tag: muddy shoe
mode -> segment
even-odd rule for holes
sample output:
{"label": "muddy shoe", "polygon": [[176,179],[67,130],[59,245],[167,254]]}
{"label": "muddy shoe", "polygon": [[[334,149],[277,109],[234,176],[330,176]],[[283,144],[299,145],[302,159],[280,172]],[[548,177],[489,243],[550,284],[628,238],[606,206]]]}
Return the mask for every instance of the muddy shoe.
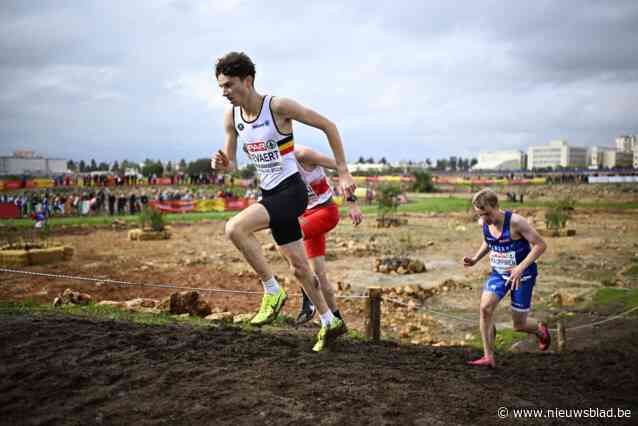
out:
{"label": "muddy shoe", "polygon": [[312,305],[310,305],[310,306],[302,308],[295,322],[296,325],[300,325],[305,323],[309,321],[315,316],[316,312],[316,308]]}
{"label": "muddy shoe", "polygon": [[347,332],[347,327],[344,321],[336,317],[335,316],[329,325],[329,327],[326,332],[329,342],[344,334]]}
{"label": "muddy shoe", "polygon": [[322,326],[317,336],[317,341],[313,348],[313,351],[318,352],[322,351],[333,341],[338,337],[343,334],[347,333],[347,328],[344,321],[334,317],[328,326]]}
{"label": "muddy shoe", "polygon": [[287,299],[287,294],[281,287],[278,293],[274,294],[268,293],[264,294],[259,312],[253,318],[250,323],[251,325],[258,326],[262,326],[273,322],[281,311]]}
{"label": "muddy shoe", "polygon": [[538,336],[538,346],[541,351],[546,351],[549,347],[551,343],[551,338],[549,330],[546,324],[541,322],[538,326],[539,335]]}

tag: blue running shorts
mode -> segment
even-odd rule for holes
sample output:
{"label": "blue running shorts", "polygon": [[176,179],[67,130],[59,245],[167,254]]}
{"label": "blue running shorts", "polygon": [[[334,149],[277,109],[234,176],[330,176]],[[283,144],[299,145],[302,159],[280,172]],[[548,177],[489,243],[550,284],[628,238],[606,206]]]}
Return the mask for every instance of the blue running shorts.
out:
{"label": "blue running shorts", "polygon": [[[536,275],[528,275],[522,277],[518,288],[510,292],[511,298],[511,304],[512,310],[523,312],[529,312],[531,305],[532,293],[536,280]],[[485,283],[484,287],[484,291],[489,291],[495,293],[500,301],[511,289],[511,283],[506,281],[508,277],[507,275],[502,275],[496,272],[492,271]]]}

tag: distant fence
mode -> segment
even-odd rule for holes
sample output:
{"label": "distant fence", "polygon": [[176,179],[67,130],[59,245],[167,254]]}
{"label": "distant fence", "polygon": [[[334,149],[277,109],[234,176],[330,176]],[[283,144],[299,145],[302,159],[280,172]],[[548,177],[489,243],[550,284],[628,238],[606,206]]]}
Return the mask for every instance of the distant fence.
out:
{"label": "distant fence", "polygon": [[[192,183],[187,179],[156,178],[150,181],[147,179],[138,179],[130,183],[120,183],[119,185],[113,176],[107,176],[104,181],[95,181],[91,179],[86,181],[82,177],[66,178],[59,180],[52,178],[42,178],[15,180],[0,180],[0,191],[12,191],[24,189],[66,188],[90,188],[113,187],[136,187],[154,185],[168,186],[173,185],[187,185]],[[236,179],[233,184],[240,187],[248,187],[252,183],[252,179]],[[224,177],[223,185],[230,186],[230,178]],[[221,181],[215,183],[221,185]],[[206,183],[211,185],[214,183]]]}
{"label": "distant fence", "polygon": [[433,182],[436,184],[463,185],[469,186],[473,185],[482,186],[507,185],[541,185],[546,183],[546,178],[542,177],[527,179],[522,178],[520,179],[469,179],[458,177],[437,177],[433,177]]}
{"label": "distant fence", "polygon": [[588,183],[638,183],[638,176],[588,176]]}

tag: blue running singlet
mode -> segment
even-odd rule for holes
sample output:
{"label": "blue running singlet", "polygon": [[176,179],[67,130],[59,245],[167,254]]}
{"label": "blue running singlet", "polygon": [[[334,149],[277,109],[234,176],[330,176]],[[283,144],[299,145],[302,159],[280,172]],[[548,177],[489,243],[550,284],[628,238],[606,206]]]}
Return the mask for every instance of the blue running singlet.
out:
{"label": "blue running singlet", "polygon": [[[492,235],[487,224],[483,224],[484,239],[490,250],[490,263],[493,270],[485,283],[484,290],[494,292],[501,300],[511,288],[511,284],[507,280],[510,274],[510,270],[522,262],[532,250],[529,241],[523,239],[513,240],[511,234],[511,211],[506,211],[501,235],[497,238]],[[511,293],[512,309],[524,312],[529,311],[531,304],[532,292],[537,276],[537,266],[534,261],[522,274],[519,287]]]}

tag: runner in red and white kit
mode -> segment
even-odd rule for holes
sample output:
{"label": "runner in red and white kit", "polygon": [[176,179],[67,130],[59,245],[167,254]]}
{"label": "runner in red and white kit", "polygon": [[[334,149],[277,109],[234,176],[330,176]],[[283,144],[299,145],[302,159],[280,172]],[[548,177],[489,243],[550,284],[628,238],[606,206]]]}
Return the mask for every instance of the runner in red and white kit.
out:
{"label": "runner in red and white kit", "polygon": [[[343,320],[336,304],[334,288],[327,278],[325,257],[326,249],[326,234],[336,227],[339,221],[339,209],[333,198],[334,194],[329,184],[324,168],[337,169],[335,160],[309,148],[301,146],[295,146],[295,155],[299,165],[299,171],[308,188],[308,206],[300,221],[307,255],[310,260],[313,271],[318,277],[324,298],[335,316]],[[302,307],[297,319],[297,324],[301,324],[311,320],[317,310],[304,292]],[[347,201],[349,208],[349,215],[355,226],[359,225],[363,219],[355,197],[351,196]]]}
{"label": "runner in red and white kit", "polygon": [[345,332],[345,323],[335,317],[324,299],[317,279],[311,269],[302,241],[301,227],[298,219],[306,210],[308,199],[305,185],[299,174],[294,153],[293,121],[297,121],[319,129],[325,133],[337,164],[340,185],[346,197],[352,195],[356,187],[348,170],[340,136],[336,126],[326,118],[290,99],[260,95],[254,88],[255,65],[245,53],[231,52],[219,59],[216,65],[215,74],[219,86],[232,105],[224,114],[225,146],[211,158],[211,166],[217,170],[236,170],[236,153],[238,140],[243,144],[257,169],[263,198],[257,203],[251,205],[228,221],[225,234],[241,252],[249,264],[260,277],[265,291],[259,311],[251,321],[253,325],[259,326],[272,322],[280,312],[287,298],[287,294],[279,285],[261,250],[261,245],[254,235],[258,230],[270,228],[280,251],[288,261],[295,276],[319,311],[322,325],[315,348],[322,348],[327,341]]}

